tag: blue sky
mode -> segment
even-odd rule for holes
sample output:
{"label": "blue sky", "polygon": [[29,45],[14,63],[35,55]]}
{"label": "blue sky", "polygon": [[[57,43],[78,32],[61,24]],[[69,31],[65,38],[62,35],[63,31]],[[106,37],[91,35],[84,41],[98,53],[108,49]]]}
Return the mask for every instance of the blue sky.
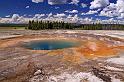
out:
{"label": "blue sky", "polygon": [[[124,0],[1,0],[0,3],[0,17],[4,19],[5,18],[11,18],[15,17],[16,18],[20,18],[21,16],[21,20],[23,18],[36,18],[36,15],[38,19],[48,18],[49,14],[53,13],[52,14],[51,17],[56,18],[56,17],[60,18],[69,18],[69,17],[73,19],[72,17],[79,17],[76,19],[80,18],[85,19],[85,18],[89,18],[93,20],[94,19],[105,20],[109,19],[118,20],[123,20],[124,18]],[[39,15],[40,14],[42,15]],[[15,20],[16,22],[16,19]]]}
{"label": "blue sky", "polygon": [[[58,4],[52,5],[48,4],[47,0],[44,0],[44,2],[35,3],[31,1],[33,0],[1,0],[0,3],[0,11],[2,11],[0,14],[1,17],[5,17],[7,15],[11,15],[15,13],[17,13],[21,15],[26,14],[35,15],[33,14],[39,13],[43,13],[48,14],[52,12],[53,13],[62,13],[67,10],[79,10],[80,13],[84,11],[88,11],[88,8],[85,8],[81,7],[80,3],[79,5],[69,4]],[[89,4],[91,0],[85,0],[84,2],[88,4]],[[55,9],[55,7],[59,7],[59,9]],[[68,3],[72,1],[70,0],[68,0]],[[29,6],[29,8],[26,8],[26,6]]]}

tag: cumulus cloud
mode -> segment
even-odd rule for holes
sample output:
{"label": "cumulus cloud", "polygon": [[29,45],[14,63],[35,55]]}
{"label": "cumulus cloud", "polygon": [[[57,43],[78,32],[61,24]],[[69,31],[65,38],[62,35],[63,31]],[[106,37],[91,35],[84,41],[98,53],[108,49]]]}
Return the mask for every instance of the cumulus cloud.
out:
{"label": "cumulus cloud", "polygon": [[83,8],[87,7],[87,4],[81,3],[81,5]]}
{"label": "cumulus cloud", "polygon": [[103,9],[100,13],[100,16],[115,17],[120,18],[124,18],[124,7],[123,3],[124,5],[124,0],[117,0],[117,2],[115,3],[110,3],[110,5],[109,5]]}
{"label": "cumulus cloud", "polygon": [[110,5],[105,8],[100,12],[100,16],[104,16],[111,17],[118,16],[119,13],[118,12],[116,9],[116,5],[113,3],[110,4]]}
{"label": "cumulus cloud", "polygon": [[74,14],[74,18],[73,16],[71,21],[74,23],[78,23],[79,19],[79,18],[77,14],[75,16]]}
{"label": "cumulus cloud", "polygon": [[10,15],[6,15],[8,16],[4,16],[8,18],[9,16],[10,18]]}
{"label": "cumulus cloud", "polygon": [[95,21],[91,18],[87,17],[80,19],[80,23],[83,24],[91,24]]}
{"label": "cumulus cloud", "polygon": [[8,18],[0,18],[0,23],[10,23],[10,19]]}
{"label": "cumulus cloud", "polygon": [[54,14],[54,17],[58,17],[59,18],[67,16],[63,13],[58,14],[58,12],[55,16]]}
{"label": "cumulus cloud", "polygon": [[24,8],[29,8],[31,6],[27,6]]}
{"label": "cumulus cloud", "polygon": [[78,14],[72,15],[74,16],[70,15],[67,15],[63,13],[59,13],[54,15],[50,13],[51,16],[49,18],[49,16],[42,20],[46,21],[44,20],[55,21],[62,21],[72,23],[79,23],[79,19],[80,19],[78,16]]}
{"label": "cumulus cloud", "polygon": [[26,22],[24,17],[23,16],[19,16],[19,14],[13,14],[13,15],[10,21],[12,23],[25,23]]}
{"label": "cumulus cloud", "polygon": [[86,13],[81,13],[81,15],[86,15]]}
{"label": "cumulus cloud", "polygon": [[73,4],[78,5],[78,3],[81,1],[77,0],[71,0],[73,1],[69,4]]}
{"label": "cumulus cloud", "polygon": [[109,18],[111,19],[103,20],[99,19],[100,23],[105,24],[115,24],[119,23],[120,24],[124,24],[124,20],[116,20],[113,18]]}
{"label": "cumulus cloud", "polygon": [[32,18],[39,19],[45,16],[45,14],[34,14],[36,15]]}
{"label": "cumulus cloud", "polygon": [[43,2],[45,0],[32,0],[32,2],[37,3]]}
{"label": "cumulus cloud", "polygon": [[55,9],[59,9],[61,7],[55,7]]}
{"label": "cumulus cloud", "polygon": [[86,13],[81,13],[81,15],[86,15],[95,14],[99,13],[97,12],[101,10],[99,9],[97,10],[90,10]]}
{"label": "cumulus cloud", "polygon": [[67,10],[64,12],[71,13],[78,13],[78,10],[73,10],[71,11]]}
{"label": "cumulus cloud", "polygon": [[124,18],[124,13],[121,13],[121,17],[119,18]]}
{"label": "cumulus cloud", "polygon": [[10,16],[7,18],[2,18],[0,21],[2,23],[26,23],[25,18],[23,16],[19,16],[19,14],[13,14],[11,18]]}
{"label": "cumulus cloud", "polygon": [[90,9],[93,9],[105,7],[108,5],[109,5],[109,0],[95,0],[90,3],[91,4]]}
{"label": "cumulus cloud", "polygon": [[63,4],[67,3],[67,0],[48,0],[48,4],[52,5],[59,4]]}
{"label": "cumulus cloud", "polygon": [[68,15],[66,19],[64,21],[71,23],[79,23],[79,18],[77,14],[73,15],[75,16],[69,15]]}
{"label": "cumulus cloud", "polygon": [[69,14],[67,17],[69,19],[73,16]]}
{"label": "cumulus cloud", "polygon": [[[14,15],[10,18],[0,18],[0,22],[3,23],[28,23],[29,20],[38,20],[49,21],[47,20],[52,21],[62,21],[72,23],[88,24],[99,23],[97,22],[104,24],[116,23],[115,24],[117,23],[124,24],[124,19],[119,20],[121,19],[117,20],[113,18],[107,19],[105,20],[96,18],[96,19],[91,18],[93,17],[85,17],[81,18],[77,15],[79,14],[71,15],[66,15],[66,16],[62,13],[54,15],[51,13],[49,14],[48,14],[46,18],[34,19],[36,18],[27,18],[22,16],[16,15]],[[38,16],[37,14],[36,16]],[[14,18],[14,22],[13,20]]]}
{"label": "cumulus cloud", "polygon": [[19,14],[13,14],[12,19],[13,23],[14,22],[18,21],[19,17],[20,17]]}
{"label": "cumulus cloud", "polygon": [[49,13],[48,16],[48,18],[52,16],[53,14],[54,13]]}
{"label": "cumulus cloud", "polygon": [[91,10],[85,14],[95,14],[99,12],[96,10]]}
{"label": "cumulus cloud", "polygon": [[124,0],[117,0],[116,7],[117,5],[117,9],[119,13],[124,13]]}

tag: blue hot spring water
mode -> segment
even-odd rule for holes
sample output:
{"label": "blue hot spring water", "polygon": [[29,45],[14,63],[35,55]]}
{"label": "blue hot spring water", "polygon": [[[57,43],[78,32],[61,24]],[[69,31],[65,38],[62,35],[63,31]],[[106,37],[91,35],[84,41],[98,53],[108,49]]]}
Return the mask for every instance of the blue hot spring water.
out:
{"label": "blue hot spring water", "polygon": [[37,41],[33,41],[25,43],[24,46],[29,49],[36,50],[55,50],[59,49],[68,48],[75,47],[81,45],[77,42],[74,42],[62,40],[41,40]]}

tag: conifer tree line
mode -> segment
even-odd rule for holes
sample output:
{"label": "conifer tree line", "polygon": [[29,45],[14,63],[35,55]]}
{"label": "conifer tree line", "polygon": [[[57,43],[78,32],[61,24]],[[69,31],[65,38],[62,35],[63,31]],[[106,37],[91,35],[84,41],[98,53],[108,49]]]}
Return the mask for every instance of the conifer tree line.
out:
{"label": "conifer tree line", "polygon": [[33,30],[38,30],[53,29],[72,29],[87,30],[124,30],[124,25],[122,24],[99,24],[101,23],[95,24],[80,24],[76,25],[78,24],[67,23],[55,21],[49,22],[51,21],[41,21],[43,20],[39,21],[37,21],[31,20],[33,21],[29,21],[28,26],[27,30],[28,29]]}
{"label": "conifer tree line", "polygon": [[37,21],[31,20],[33,21],[29,21],[28,28],[29,29],[34,30],[38,30],[51,29],[71,29],[75,28],[73,27],[74,25],[70,23],[59,22],[55,21],[57,22],[53,21],[55,22],[45,21]]}

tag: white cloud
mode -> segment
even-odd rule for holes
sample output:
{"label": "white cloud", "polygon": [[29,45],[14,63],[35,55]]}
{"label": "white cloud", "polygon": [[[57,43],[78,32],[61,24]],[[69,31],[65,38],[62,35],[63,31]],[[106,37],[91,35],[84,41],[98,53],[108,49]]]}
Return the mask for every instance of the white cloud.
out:
{"label": "white cloud", "polygon": [[67,17],[68,19],[72,18],[72,15],[69,14]]}
{"label": "white cloud", "polygon": [[124,13],[124,0],[117,0],[117,3],[116,4],[118,12],[123,13]]}
{"label": "white cloud", "polygon": [[51,17],[50,15],[50,18],[49,16],[46,18],[42,20],[56,21],[62,21],[72,23],[79,23],[79,18],[77,14],[73,15],[75,16],[69,15],[67,15],[63,13],[53,15],[52,13],[52,16],[50,12]]}
{"label": "white cloud", "polygon": [[97,9],[96,11],[94,10],[90,10],[90,11],[85,14],[94,14],[98,13]]}
{"label": "white cloud", "polygon": [[81,13],[81,15],[86,15],[95,14],[99,13],[97,12],[101,10],[99,9],[97,10],[90,10],[86,13]]}
{"label": "white cloud", "polygon": [[9,18],[11,16],[9,15],[5,16],[5,17]]}
{"label": "white cloud", "polygon": [[74,18],[73,16],[71,21],[74,23],[78,23],[79,19],[79,18],[77,14],[75,16],[74,14]]}
{"label": "white cloud", "polygon": [[10,23],[10,18],[0,18],[0,23]]}
{"label": "white cloud", "polygon": [[45,16],[45,14],[34,14],[36,15],[32,18],[39,19]]}
{"label": "white cloud", "polygon": [[87,4],[81,3],[81,5],[83,8],[87,7]]}
{"label": "white cloud", "polygon": [[81,13],[81,15],[86,15],[86,13]]}
{"label": "white cloud", "polygon": [[73,15],[65,15],[67,16],[62,15],[62,12],[61,15],[59,13],[58,16],[56,16],[51,13],[48,15],[49,17],[37,19],[33,18],[27,18],[22,16],[16,15],[12,17],[17,20],[13,21],[12,18],[0,18],[0,23],[28,23],[29,20],[38,20],[49,21],[47,20],[52,21],[62,21],[72,23],[88,24],[99,23],[97,22],[104,24],[114,23],[115,25],[117,23],[124,24],[124,19],[119,20],[121,19],[117,20],[116,20],[112,18],[104,20],[102,19],[97,19],[99,18],[94,19],[90,17],[91,18],[86,17],[80,18],[76,13],[73,17]]}
{"label": "white cloud", "polygon": [[124,13],[121,13],[121,18],[124,18]]}
{"label": "white cloud", "polygon": [[54,15],[54,17],[58,17],[59,18],[67,16],[63,13],[60,14],[56,13],[58,14]]}
{"label": "white cloud", "polygon": [[105,7],[108,5],[109,5],[109,0],[95,0],[90,3],[91,4],[90,9],[94,9],[98,8]]}
{"label": "white cloud", "polygon": [[23,16],[19,16],[19,14],[13,14],[13,15],[10,22],[13,23],[25,23],[25,18]]}
{"label": "white cloud", "polygon": [[78,13],[78,10],[73,10],[71,11],[67,10],[64,12],[71,13]]}
{"label": "white cloud", "polygon": [[87,24],[91,24],[93,22],[92,18],[91,18],[85,17],[87,18],[82,19],[82,23]]}
{"label": "white cloud", "polygon": [[47,15],[49,16],[47,17],[51,17],[53,14],[51,13]]}
{"label": "white cloud", "polygon": [[100,13],[100,16],[106,16],[111,17],[124,18],[124,0],[117,0],[117,2],[115,3],[110,3],[110,5],[109,5],[103,9]]}
{"label": "white cloud", "polygon": [[67,0],[48,0],[48,4],[52,5],[59,4],[63,4],[67,3]]}
{"label": "white cloud", "polygon": [[81,1],[77,0],[71,0],[73,1],[69,4],[73,4],[78,5],[78,3]]}
{"label": "white cloud", "polygon": [[32,2],[37,3],[43,2],[45,0],[32,0]]}
{"label": "white cloud", "polygon": [[[97,23],[99,22],[104,24],[111,23],[115,23],[119,22],[120,24],[124,24],[124,19],[120,19],[117,20],[113,18],[104,20],[102,19],[97,19],[96,17],[96,19],[85,17],[79,17],[78,14],[79,13],[66,15],[65,13],[58,13],[56,14],[50,13],[48,14],[35,14],[35,16],[31,18],[29,17],[30,18],[25,18],[27,17],[23,15],[23,16],[18,15],[20,14],[13,14],[11,18],[11,16],[8,18],[0,18],[0,23],[28,23],[29,20],[39,20],[48,21],[46,20],[53,21],[62,21],[71,23],[75,23],[88,24]],[[103,11],[100,12],[103,12],[105,10],[107,10],[107,13],[104,12],[104,16],[105,15],[111,16],[112,15],[113,17],[113,14],[108,13],[109,9],[111,10],[112,9],[115,11],[115,10],[117,11],[117,7],[115,5],[117,4],[112,3],[114,4],[109,4],[112,6],[109,6],[103,9]],[[86,13],[82,13],[82,15],[93,14],[98,12],[99,10],[99,9],[97,10],[88,10],[90,11]],[[123,17],[124,18],[124,13],[120,12],[122,13],[118,12],[121,14],[116,13],[115,16],[119,17]],[[116,9],[114,10],[113,7],[115,7]]]}
{"label": "white cloud", "polygon": [[22,16],[19,16],[19,14],[13,14],[12,17],[6,18],[2,18],[0,21],[0,23],[26,23],[26,19]]}
{"label": "white cloud", "polygon": [[70,15],[66,16],[68,17],[63,20],[70,23],[79,23],[79,18],[77,14],[73,15],[75,16]]}
{"label": "white cloud", "polygon": [[12,19],[13,23],[14,22],[18,21],[19,17],[20,17],[19,14],[13,14]]}
{"label": "white cloud", "polygon": [[71,11],[67,10],[64,12],[68,13]]}
{"label": "white cloud", "polygon": [[55,7],[55,9],[59,9],[61,7]]}
{"label": "white cloud", "polygon": [[31,6],[27,6],[24,8],[29,8]]}

